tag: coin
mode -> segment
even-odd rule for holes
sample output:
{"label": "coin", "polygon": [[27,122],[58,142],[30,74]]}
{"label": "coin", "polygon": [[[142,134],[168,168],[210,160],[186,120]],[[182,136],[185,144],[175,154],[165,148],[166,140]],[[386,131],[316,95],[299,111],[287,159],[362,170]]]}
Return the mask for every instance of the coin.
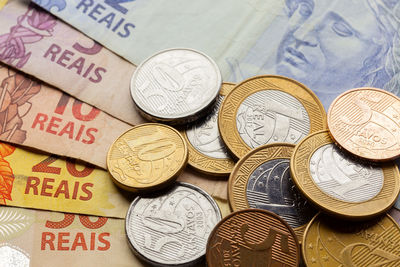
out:
{"label": "coin", "polygon": [[296,185],[306,198],[323,210],[333,215],[353,220],[365,219],[372,217],[384,212],[391,207],[396,200],[400,190],[399,181],[399,171],[397,167],[394,163],[390,163],[373,166],[365,163],[338,148],[330,137],[329,131],[325,130],[310,135],[301,141],[295,148],[290,161],[290,167],[292,178]]}
{"label": "coin", "polygon": [[300,193],[293,183],[290,174],[289,161],[295,147],[293,144],[281,143],[262,145],[251,151],[239,160],[230,176],[228,184],[228,193],[230,205],[233,211],[251,208],[256,208],[268,210],[275,213],[285,220],[294,230],[299,238],[302,238],[303,229],[301,227],[308,223],[317,212]]}
{"label": "coin", "polygon": [[328,113],[328,124],[332,137],[337,143],[340,146],[349,152],[362,158],[374,161],[384,161],[391,160],[400,156],[400,99],[396,96],[384,90],[373,88],[359,88],[347,91],[337,97],[330,106]]}
{"label": "coin", "polygon": [[233,89],[235,85],[231,83],[223,83],[218,97],[217,102],[212,111],[209,115],[197,123],[191,125],[186,130],[181,132],[185,139],[188,145],[189,155],[188,164],[199,171],[207,174],[225,176],[231,172],[234,166],[234,162],[228,153],[219,133],[218,126],[218,112],[221,104],[225,96]]}
{"label": "coin", "polygon": [[109,149],[107,156],[107,167],[115,183],[120,187],[126,190],[133,191],[149,191],[167,186],[174,181],[186,165],[188,154],[186,142],[179,132],[171,127],[166,125],[154,123],[149,123],[136,126],[127,131],[117,138]]}
{"label": "coin", "polygon": [[198,187],[189,184],[177,182],[176,186],[161,195],[149,198],[140,197],[136,197],[131,204],[126,217],[126,232],[128,237],[129,243],[135,254],[147,262],[164,266],[178,266],[189,265],[201,260],[205,254],[207,240],[211,231],[221,218],[221,214],[217,205],[210,195]]}
{"label": "coin", "polygon": [[221,266],[298,266],[300,258],[300,250],[296,235],[287,223],[282,220],[278,215],[261,209],[247,209],[232,213],[221,220],[215,227],[211,233],[207,244],[206,261],[208,267]]}
{"label": "coin", "polygon": [[215,101],[218,95],[222,81],[219,69],[215,62],[208,56],[200,52],[191,49],[179,48],[161,51],[150,57],[140,64],[133,75],[131,81],[131,94],[134,102],[140,113],[149,120],[167,122],[178,124],[183,124],[197,119],[203,115],[212,105]]}
{"label": "coin", "polygon": [[310,133],[326,128],[326,118],[324,109],[321,103],[315,94],[309,89],[297,81],[281,76],[266,75],[264,76],[257,76],[244,81],[236,86],[226,97],[221,107],[218,120],[221,136],[228,149],[239,159],[252,149],[264,144],[282,142],[295,144]]}
{"label": "coin", "polygon": [[380,218],[373,221],[361,222],[350,222],[334,220],[321,214],[313,218],[306,230],[303,241],[302,252],[305,262],[307,266],[335,267],[340,266],[368,266],[372,267],[385,266],[400,266],[400,228],[389,215],[385,215]]}

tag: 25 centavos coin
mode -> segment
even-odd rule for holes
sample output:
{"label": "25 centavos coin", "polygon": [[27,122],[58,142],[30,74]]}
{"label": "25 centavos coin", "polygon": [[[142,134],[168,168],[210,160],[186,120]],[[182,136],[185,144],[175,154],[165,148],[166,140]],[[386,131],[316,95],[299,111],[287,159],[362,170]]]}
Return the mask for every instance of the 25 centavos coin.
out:
{"label": "25 centavos coin", "polygon": [[213,104],[218,95],[222,81],[219,69],[215,62],[209,57],[202,53],[191,49],[178,48],[161,51],[152,56],[139,65],[132,77],[131,82],[131,94],[135,104],[141,113],[148,119],[155,121],[171,122],[177,124],[183,124],[195,120],[204,114],[205,110]]}
{"label": "25 centavos coin", "polygon": [[339,146],[351,153],[362,158],[374,161],[385,161],[393,159],[400,156],[400,99],[396,96],[384,90],[373,88],[359,88],[347,91],[337,97],[330,106],[328,113],[328,125],[332,136]]}
{"label": "25 centavos coin", "polygon": [[218,112],[221,104],[225,96],[233,89],[235,85],[231,83],[223,83],[215,106],[211,113],[207,117],[192,125],[186,130],[181,132],[188,144],[189,155],[188,164],[197,170],[204,173],[212,175],[229,175],[234,166],[234,162],[228,153],[222,140],[218,128]]}
{"label": "25 centavos coin", "polygon": [[170,266],[181,266],[193,264],[198,261],[205,255],[207,239],[213,228],[221,219],[221,215],[218,207],[214,200],[208,194],[198,187],[184,183],[177,183],[175,187],[159,196],[150,198],[137,197],[131,204],[126,217],[126,230],[129,242],[134,252],[140,257],[146,261],[155,265]]}
{"label": "25 centavos coin", "polygon": [[289,161],[295,147],[293,144],[281,143],[275,143],[261,146],[251,151],[239,160],[229,178],[228,189],[229,202],[233,211],[251,208],[265,209],[275,213],[285,220],[294,230],[301,241],[305,226],[314,216],[317,212],[300,193],[292,182],[289,165]]}
{"label": "25 centavos coin", "polygon": [[226,97],[221,107],[218,120],[220,133],[224,142],[229,150],[239,159],[252,149],[265,144],[280,142],[290,143],[295,144],[310,133],[326,128],[326,118],[324,109],[321,103],[315,94],[305,86],[294,80],[280,76],[267,75],[254,77],[244,81],[236,86]]}
{"label": "25 centavos coin", "polygon": [[305,263],[309,266],[334,267],[343,266],[355,266],[359,267],[363,266],[375,267],[382,266],[400,266],[400,228],[390,216],[386,215],[372,221],[358,222],[339,221],[319,214],[311,221],[306,230],[303,241],[302,252]]}
{"label": "25 centavos coin", "polygon": [[293,180],[301,192],[312,202],[326,212],[336,216],[357,220],[364,219],[375,216],[385,211],[391,207],[397,198],[400,188],[399,171],[397,167],[394,163],[390,163],[373,166],[356,159],[346,152],[341,150],[335,145],[330,137],[328,130],[315,133],[310,135],[301,141],[296,147],[290,161],[290,168]]}
{"label": "25 centavos coin", "polygon": [[300,258],[300,248],[295,234],[288,224],[282,220],[279,216],[266,210],[254,209],[247,209],[232,213],[219,222],[210,235],[207,245],[206,259],[208,267],[239,266],[298,266]]}
{"label": "25 centavos coin", "polygon": [[107,156],[107,167],[115,183],[120,187],[126,190],[133,191],[145,191],[157,189],[168,185],[173,182],[184,168],[187,162],[188,152],[186,142],[180,133],[172,127],[166,125],[154,123],[149,123],[136,126],[122,134],[112,145],[109,150]]}

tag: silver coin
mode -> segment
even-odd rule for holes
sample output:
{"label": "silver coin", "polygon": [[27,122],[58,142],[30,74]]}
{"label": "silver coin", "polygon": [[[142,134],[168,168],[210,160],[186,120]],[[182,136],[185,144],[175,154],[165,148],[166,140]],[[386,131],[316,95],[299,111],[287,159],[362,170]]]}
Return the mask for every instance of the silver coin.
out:
{"label": "silver coin", "polygon": [[198,261],[205,255],[207,239],[213,228],[221,219],[221,214],[217,205],[211,196],[198,187],[184,183],[178,183],[175,187],[160,196],[150,198],[140,197],[136,197],[131,204],[126,217],[126,231],[130,245],[134,252],[142,258],[153,265],[172,266],[183,266],[192,264]]}
{"label": "silver coin", "polygon": [[293,228],[299,227],[309,222],[316,213],[317,212],[298,191],[291,179],[289,165],[290,167],[289,159],[274,159],[265,162],[255,169],[248,180],[247,184],[246,193],[247,200],[250,208],[257,208],[271,211],[277,214],[281,217]]}
{"label": "silver coin", "polygon": [[179,123],[185,123],[196,119],[213,104],[219,92],[222,81],[220,72],[218,67],[214,61],[203,53],[191,49],[177,48],[162,51],[152,56],[139,65],[132,77],[131,82],[131,94],[134,101],[139,110],[148,118],[152,120]]}

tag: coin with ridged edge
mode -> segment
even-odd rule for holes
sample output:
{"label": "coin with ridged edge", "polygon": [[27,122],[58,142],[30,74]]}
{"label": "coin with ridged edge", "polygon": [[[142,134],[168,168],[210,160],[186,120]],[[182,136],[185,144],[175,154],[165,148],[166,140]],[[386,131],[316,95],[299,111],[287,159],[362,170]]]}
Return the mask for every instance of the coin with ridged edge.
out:
{"label": "coin with ridged edge", "polygon": [[400,228],[396,223],[388,214],[371,221],[357,222],[352,222],[336,220],[320,214],[312,219],[305,232],[303,241],[302,252],[305,263],[310,267],[327,267],[350,266],[370,267],[387,266],[400,266]]}
{"label": "coin with ridged edge", "polygon": [[275,143],[261,146],[251,151],[239,160],[230,176],[228,186],[228,195],[230,205],[233,211],[252,208],[264,209],[275,213],[285,220],[294,230],[301,241],[305,225],[314,217],[317,212],[300,193],[295,186],[290,176],[289,161],[296,145],[284,143]]}
{"label": "coin with ridged edge", "polygon": [[221,104],[225,96],[234,88],[235,84],[231,83],[223,83],[216,103],[211,113],[206,117],[188,127],[187,129],[181,132],[185,139],[188,145],[189,156],[188,160],[188,164],[200,172],[217,176],[226,176],[230,174],[235,164],[233,160],[230,156],[220,136],[218,128],[218,112]]}
{"label": "coin with ridged edge", "polygon": [[326,116],[324,108],[317,96],[308,88],[302,84],[287,77],[271,75],[257,76],[246,80],[236,86],[226,97],[221,107],[218,119],[219,129],[223,140],[228,149],[235,157],[240,158],[252,149],[265,144],[281,142],[295,144],[309,134],[321,130],[326,129]]}
{"label": "coin with ridged edge", "polygon": [[126,190],[137,192],[156,190],[160,189],[174,182],[186,165],[188,156],[188,152],[186,142],[180,133],[172,127],[166,125],[154,123],[148,123],[136,126],[130,129],[117,138],[111,146],[107,155],[107,167],[115,183],[120,187]]}
{"label": "coin with ridged edge", "polygon": [[258,209],[247,209],[234,212],[222,219],[216,226],[210,235],[207,245],[206,258],[207,266],[212,267],[237,266],[298,266],[300,258],[300,247],[296,235],[289,225],[277,215],[269,211]]}
{"label": "coin with ridged edge", "polygon": [[400,189],[400,182],[399,171],[397,167],[394,163],[388,163],[375,165],[371,165],[338,148],[334,143],[330,136],[329,131],[325,130],[310,135],[301,141],[295,148],[290,161],[290,168],[293,180],[298,188],[306,198],[324,211],[332,215],[351,220],[356,220],[367,219],[378,215],[384,212],[390,208],[396,200]]}
{"label": "coin with ridged edge", "polygon": [[400,156],[400,99],[396,96],[384,90],[375,88],[358,88],[344,92],[335,99],[331,105],[328,112],[328,125],[332,137],[339,146],[351,153],[362,158],[373,161],[385,161],[392,160]]}

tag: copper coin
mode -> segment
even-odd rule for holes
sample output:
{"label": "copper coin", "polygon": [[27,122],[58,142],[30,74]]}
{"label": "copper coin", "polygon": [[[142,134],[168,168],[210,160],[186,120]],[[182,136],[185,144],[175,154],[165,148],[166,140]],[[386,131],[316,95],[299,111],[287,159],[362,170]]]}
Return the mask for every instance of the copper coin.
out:
{"label": "copper coin", "polygon": [[357,88],[345,92],[337,97],[331,105],[328,112],[328,126],[332,136],[336,143],[343,148],[353,154],[362,158],[374,161],[384,161],[391,160],[400,156],[400,99],[396,96],[384,90],[373,88]]}
{"label": "copper coin", "polygon": [[300,247],[296,236],[294,232],[287,223],[282,220],[278,215],[264,210],[256,209],[247,209],[232,213],[219,222],[211,233],[208,240],[206,254],[207,266],[211,267],[238,266],[298,266],[300,259]]}

